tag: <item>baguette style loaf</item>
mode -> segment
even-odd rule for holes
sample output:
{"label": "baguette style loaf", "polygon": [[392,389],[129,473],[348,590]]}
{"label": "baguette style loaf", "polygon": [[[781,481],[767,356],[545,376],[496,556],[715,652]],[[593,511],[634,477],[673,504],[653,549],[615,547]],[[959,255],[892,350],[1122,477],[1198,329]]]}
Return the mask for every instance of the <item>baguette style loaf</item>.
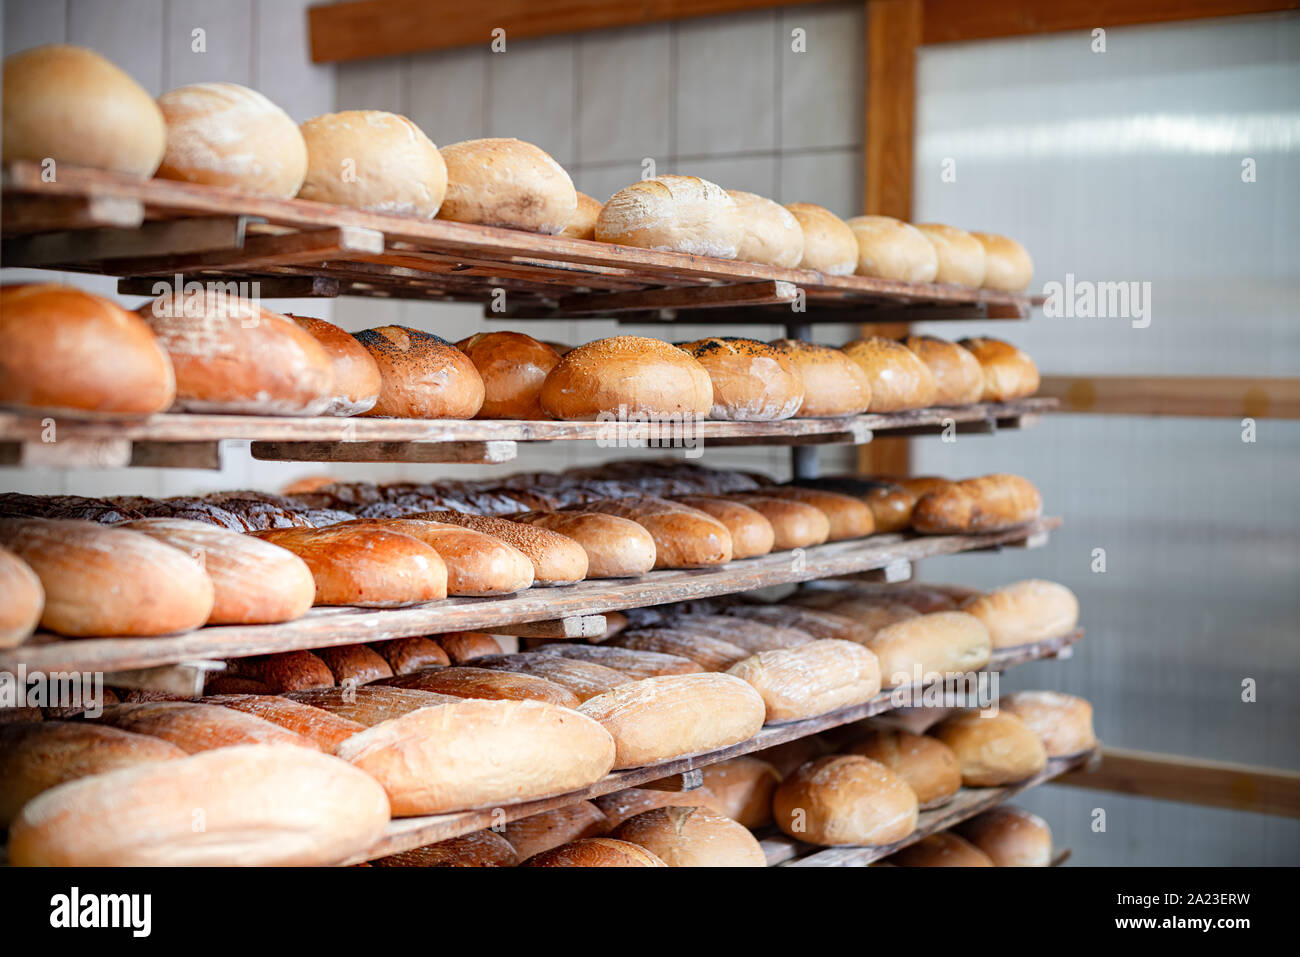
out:
{"label": "baguette style loaf", "polygon": [[905,618],[878,630],[867,644],[879,659],[881,674],[886,688],[909,684],[917,681],[917,676],[942,675],[975,671],[987,664],[991,656],[992,646],[987,630],[979,619],[961,612],[937,612]]}
{"label": "baguette style loaf", "polygon": [[1076,596],[1066,586],[1043,580],[1032,579],[1014,583],[973,598],[962,605],[962,610],[980,619],[988,627],[994,648],[1013,647],[1064,635],[1074,629],[1078,624],[1079,605]]}
{"label": "baguette style loaf", "polygon": [[913,512],[912,521],[914,530],[926,534],[963,534],[1003,530],[1027,523],[1041,516],[1043,507],[1041,495],[1036,487],[1026,479],[1012,474],[1000,473],[964,480],[921,494]]}
{"label": "baguette style loaf", "polygon": [[587,553],[587,578],[615,578],[640,576],[655,567],[656,555],[655,539],[648,530],[630,519],[601,512],[558,512],[542,511],[509,515],[511,520],[550,530],[576,541]]}
{"label": "baguette style loaf", "polygon": [[530,700],[554,704],[565,707],[576,707],[581,699],[574,692],[552,681],[536,676],[469,666],[455,666],[444,668],[433,668],[387,679],[382,684],[397,688],[407,688],[460,698],[474,698],[498,700]]}
{"label": "baguette style loaf", "polygon": [[881,672],[876,656],[864,646],[851,642],[832,639],[822,639],[795,647],[760,652],[729,668],[727,673],[742,679],[755,688],[764,700],[767,724],[799,720],[867,702],[881,690]]}

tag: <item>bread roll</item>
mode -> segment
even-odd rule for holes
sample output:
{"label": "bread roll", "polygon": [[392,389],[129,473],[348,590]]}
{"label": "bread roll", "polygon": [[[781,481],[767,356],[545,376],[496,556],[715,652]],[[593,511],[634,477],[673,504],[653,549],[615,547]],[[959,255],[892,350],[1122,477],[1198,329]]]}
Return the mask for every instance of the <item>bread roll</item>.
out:
{"label": "bread roll", "polygon": [[577,801],[557,808],[507,823],[503,835],[522,861],[559,846],[586,838],[600,836],[610,828],[603,811],[589,801]]}
{"label": "bread roll", "polygon": [[1039,738],[1024,721],[1009,712],[985,710],[981,711],[961,711],[943,720],[928,731],[952,750],[961,767],[963,785],[970,787],[1001,786],[1022,781],[1042,771],[1046,767],[1047,754]]}
{"label": "bread roll", "polygon": [[435,665],[449,665],[452,659],[446,649],[439,642],[427,637],[408,637],[373,643],[370,647],[386,661],[394,675],[402,675]]}
{"label": "bread roll", "polygon": [[733,493],[727,500],[744,505],[760,513],[770,524],[774,533],[773,551],[782,551],[822,544],[828,540],[830,533],[830,521],[825,512],[809,504],[768,494],[766,489],[757,493]]}
{"label": "bread roll", "polygon": [[1072,756],[1096,748],[1097,742],[1093,728],[1093,708],[1085,698],[1053,691],[1020,691],[1003,696],[998,704],[1001,709],[1021,719],[1041,740],[1049,758]]}
{"label": "bread roll", "polygon": [[334,677],[336,683],[341,686],[345,684],[362,685],[393,676],[393,672],[383,657],[365,645],[356,644],[321,648],[316,651],[317,656],[328,666]]}
{"label": "bread roll", "polygon": [[571,238],[589,240],[595,240],[595,224],[603,207],[602,203],[590,196],[579,191],[576,195],[577,203],[575,213],[560,235]]}
{"label": "bread roll", "polygon": [[994,648],[1014,647],[1064,635],[1074,630],[1078,621],[1079,607],[1077,597],[1066,586],[1044,580],[1032,579],[1013,583],[974,598],[964,604],[962,610],[980,619],[988,628]]}
{"label": "bread roll", "polygon": [[381,835],[389,819],[389,806],[379,783],[338,759],[303,748],[271,745],[248,745],[220,749],[175,760],[146,763],[72,781],[46,791],[25,806],[10,831],[9,861],[16,866],[306,866],[338,863],[372,845]]}
{"label": "bread roll", "polygon": [[904,780],[879,763],[858,755],[831,755],[807,762],[783,780],[774,793],[773,812],[777,826],[789,836],[812,844],[882,846],[892,844],[910,835],[916,828],[918,812],[917,796]]}
{"label": "bread roll", "polygon": [[538,653],[594,663],[616,670],[633,679],[638,679],[657,676],[699,673],[704,670],[699,664],[687,658],[677,655],[602,645],[591,645],[563,642],[555,642],[538,649]]}
{"label": "bread roll", "polygon": [[374,867],[513,867],[521,859],[511,844],[501,835],[489,829],[485,829],[371,861]]}
{"label": "bread roll", "polygon": [[634,679],[619,671],[591,661],[531,653],[491,655],[475,658],[473,667],[529,675],[551,681],[573,692],[583,702]]}
{"label": "bread roll", "polygon": [[763,495],[794,500],[814,507],[825,514],[829,522],[828,541],[835,541],[864,537],[875,532],[874,521],[870,508],[853,497],[836,492],[809,488],[794,485],[766,487],[761,491]]}
{"label": "bread roll", "polygon": [[470,358],[437,335],[401,326],[385,326],[354,333],[355,337],[373,357],[380,371],[382,383],[378,400],[365,415],[410,418],[428,418],[469,419],[474,417],[482,406],[485,394],[483,381]]}
{"label": "bread roll", "polygon": [[307,150],[302,134],[289,115],[257,91],[231,82],[204,82],[173,89],[156,100],[166,122],[166,149],[156,177],[237,189],[244,192],[286,199],[296,196],[307,172]]}
{"label": "bread roll", "polygon": [[871,383],[871,402],[869,410],[873,413],[884,413],[927,407],[934,404],[937,392],[934,377],[924,362],[912,351],[892,340],[877,335],[847,343],[842,350],[862,368]]}
{"label": "bread roll", "polygon": [[936,337],[912,335],[899,341],[917,356],[930,369],[936,388],[933,404],[941,406],[959,406],[972,404],[980,401],[984,386],[984,372],[978,360],[967,350],[959,345]]}
{"label": "bread roll", "polygon": [[29,565],[8,549],[0,547],[0,592],[5,600],[0,605],[0,649],[18,646],[32,633],[39,622],[44,608],[44,592],[39,578]]}
{"label": "bread roll", "polygon": [[618,749],[613,766],[617,769],[645,766],[683,756],[716,750],[744,741],[756,734],[763,724],[763,701],[751,687],[739,679],[722,674],[689,674],[654,677],[625,683],[578,706],[579,712],[599,722],[612,736]]}
{"label": "bread roll", "polygon": [[932,808],[947,802],[960,789],[962,781],[961,769],[955,756],[949,748],[936,738],[887,728],[876,728],[844,749],[844,753],[861,755],[882,764],[906,782],[916,794],[922,808]]}
{"label": "bread roll", "polygon": [[802,268],[815,270],[831,276],[851,275],[854,271],[858,253],[857,244],[852,231],[845,222],[823,207],[808,203],[796,202],[785,207],[797,220],[802,230],[804,239],[802,256],[798,264]]}
{"label": "bread roll", "polygon": [[456,666],[426,670],[388,679],[382,683],[395,687],[425,691],[462,698],[478,698],[496,700],[530,700],[551,703],[570,708],[576,707],[581,699],[574,692],[547,679],[530,675],[468,666]]}
{"label": "bread roll", "polygon": [[568,420],[596,420],[643,421],[629,416],[707,417],[713,403],[713,390],[707,370],[689,354],[660,340],[634,336],[616,336],[581,345],[564,355],[546,378],[541,391],[541,407],[550,417]]}
{"label": "bread roll", "polygon": [[285,697],[293,701],[320,709],[347,720],[369,728],[419,709],[454,702],[454,697],[409,688],[391,687],[381,684],[373,684],[368,686],[341,688],[319,688],[288,692]]}
{"label": "bread roll", "polygon": [[484,383],[484,401],[477,413],[478,418],[495,419],[544,419],[548,417],[540,402],[542,386],[548,374],[560,362],[560,355],[550,346],[522,333],[508,332],[478,333],[455,344],[472,361]]}
{"label": "bread roll", "polygon": [[672,627],[700,633],[729,642],[751,653],[802,646],[814,640],[810,634],[795,628],[739,619],[722,615],[690,615],[674,616],[668,623]]}
{"label": "bread roll", "polygon": [[[367,412],[376,404],[381,390],[382,381],[378,365],[363,345],[351,334],[327,321],[311,317],[289,316],[301,328],[313,337],[324,349],[331,363],[334,376],[334,385],[330,392],[330,402],[320,414],[334,416],[353,416]],[[292,491],[286,490],[285,494],[292,495]]]}
{"label": "bread roll", "polygon": [[511,228],[552,235],[562,232],[577,213],[577,193],[567,172],[547,153],[535,145],[511,138],[489,138],[463,141],[445,146],[440,150],[448,171],[446,197],[438,211],[438,218],[457,222]]}
{"label": "bread roll", "polygon": [[693,632],[688,629],[671,627],[629,629],[608,639],[606,645],[684,657],[695,662],[708,672],[723,671],[751,655],[748,650],[732,642]]}
{"label": "bread roll", "polygon": [[876,533],[897,532],[908,527],[916,496],[903,487],[890,482],[850,477],[832,477],[800,479],[799,486],[833,491],[856,497],[871,510]]}
{"label": "bread roll", "polygon": [[855,270],[858,275],[907,282],[935,282],[939,266],[938,255],[932,242],[914,226],[888,216],[858,216],[848,220],[848,225],[855,238],[856,250]]}
{"label": "bread roll", "polygon": [[291,745],[319,751],[320,747],[312,740],[254,715],[212,705],[185,701],[151,701],[115,705],[105,708],[100,720],[105,725],[166,740],[190,754],[242,744]]}
{"label": "bread roll", "polygon": [[707,370],[712,384],[713,400],[710,417],[714,419],[742,421],[770,421],[791,418],[803,404],[804,390],[802,374],[786,352],[756,340],[732,337],[713,337],[679,345]]}
{"label": "bread roll", "polygon": [[580,840],[551,849],[525,861],[521,866],[528,867],[667,867],[665,863],[649,851],[631,842],[601,837]]}
{"label": "bread roll", "polygon": [[706,808],[674,806],[654,809],[632,817],[619,826],[612,836],[641,846],[662,860],[670,867],[766,867],[766,861],[762,848],[746,828],[734,821]]}
{"label": "bread roll", "polygon": [[287,652],[234,659],[228,663],[229,673],[246,678],[251,678],[265,685],[270,692],[280,693],[311,688],[333,687],[335,683],[333,673],[323,660],[311,651],[297,650]]}
{"label": "bread roll", "polygon": [[615,578],[640,576],[655,566],[656,552],[654,537],[641,525],[630,519],[598,512],[579,512],[534,512],[511,515],[509,519],[554,531],[577,542],[587,552],[587,578]]}
{"label": "bread roll", "polygon": [[732,559],[732,545],[730,535],[725,525],[707,513],[668,500],[646,496],[602,500],[584,505],[584,510],[604,512],[633,520],[645,528],[654,539],[656,552],[655,568],[695,568],[725,564]]}
{"label": "bread roll", "polygon": [[818,639],[839,639],[865,643],[872,633],[849,617],[831,612],[782,604],[744,604],[730,606],[724,609],[724,614],[771,625],[794,629]]}
{"label": "bread roll", "polygon": [[927,223],[915,225],[933,245],[937,256],[938,268],[933,281],[979,288],[983,285],[985,274],[985,253],[983,245],[971,234],[959,228],[940,224]]}
{"label": "bread roll", "polygon": [[761,652],[729,668],[727,673],[742,679],[759,691],[766,707],[766,724],[799,720],[865,703],[881,690],[881,675],[876,656],[866,648],[853,642],[825,639],[795,647]]}
{"label": "bread roll", "polygon": [[182,519],[146,518],[121,524],[117,527],[142,533],[158,541],[182,550],[196,560],[212,580],[214,601],[207,624],[263,624],[287,621],[300,617],[313,605],[315,586],[311,571],[303,560],[291,552],[255,537],[203,522]]}
{"label": "bread roll", "polygon": [[88,521],[14,518],[0,520],[0,543],[24,561],[39,578],[46,598],[39,622],[45,629],[69,636],[157,636],[192,630],[204,624],[212,611],[214,596],[212,581],[197,562],[179,550],[137,532],[111,528]]}
{"label": "bread roll", "polygon": [[447,574],[446,593],[459,596],[487,596],[512,593],[531,587],[534,581],[533,563],[520,550],[496,537],[451,523],[417,518],[367,519],[350,521],[334,527],[342,530],[357,529],[382,530],[417,539],[437,552],[446,567]]}
{"label": "bread roll", "polygon": [[984,248],[986,266],[983,287],[991,289],[1016,292],[1027,289],[1033,277],[1033,263],[1028,253],[1021,244],[1007,237],[983,232],[970,233]]}
{"label": "bread roll", "polygon": [[445,510],[415,514],[413,518],[461,526],[481,533],[515,548],[529,560],[533,569],[533,583],[540,585],[570,584],[585,579],[588,568],[587,554],[581,545],[564,535],[548,529],[493,516],[485,516]]}
{"label": "bread roll", "polygon": [[946,831],[924,836],[917,842],[896,852],[889,859],[893,865],[903,867],[990,867],[994,865],[990,857],[977,847],[958,835]]}
{"label": "bread roll", "polygon": [[988,810],[957,825],[955,830],[989,857],[995,866],[1004,867],[1028,866],[1033,867],[1050,867],[1052,856],[1052,840],[1049,826],[1041,817],[1019,807],[1003,805]]}
{"label": "bread roll", "polygon": [[140,764],[186,757],[186,752],[170,742],[157,738],[85,721],[40,721],[0,725],[0,828],[8,828],[23,806],[42,792],[68,781]]}
{"label": "bread roll", "polygon": [[859,414],[866,411],[871,401],[871,384],[866,374],[857,364],[838,349],[792,339],[777,339],[770,344],[787,353],[800,373],[804,384],[804,398],[796,414],[798,418],[829,417]]}
{"label": "bread roll", "polygon": [[567,708],[543,702],[466,699],[458,702],[423,708],[372,727],[340,744],[335,754],[379,780],[388,793],[394,816],[433,814],[482,807],[503,806],[563,793],[592,785],[611,769],[615,752],[613,740],[599,724]]}
{"label": "bread roll", "polygon": [[349,522],[326,528],[296,528],[274,529],[253,533],[258,537],[293,552],[307,564],[315,582],[315,605],[358,605],[368,607],[389,607],[444,599],[448,592],[448,570],[438,552],[423,542],[409,535],[377,526]]}
{"label": "bread roll", "polygon": [[629,818],[656,808],[677,806],[686,807],[705,807],[721,813],[716,799],[707,788],[701,787],[688,791],[668,790],[646,787],[632,787],[593,798],[593,802],[604,813],[611,831]]}
{"label": "bread roll", "polygon": [[939,476],[894,476],[885,479],[911,492],[918,498],[927,492],[947,488],[955,484],[955,481]]}
{"label": "bread roll", "polygon": [[0,336],[7,345],[0,353],[0,404],[26,408],[132,414],[148,414],[167,410],[176,396],[176,383],[170,359],[141,318],[108,300],[71,287],[48,283],[4,285],[0,289]]}
{"label": "bread roll", "polygon": [[922,534],[962,534],[998,531],[1016,527],[1040,517],[1042,513],[1042,498],[1036,487],[1026,479],[1012,474],[1000,473],[960,481],[924,494],[919,499],[913,511],[912,527]]}
{"label": "bread roll", "polygon": [[448,189],[448,171],[442,155],[428,137],[407,117],[376,110],[354,110],[320,115],[301,124],[300,129],[307,148],[308,168],[298,198],[372,211],[410,215],[428,219],[438,213]]}
{"label": "bread roll", "polygon": [[596,241],[724,259],[735,259],[745,238],[745,222],[737,205],[724,189],[711,182],[691,176],[666,175],[636,182],[614,194],[598,215],[594,231]]}
{"label": "bread roll", "polygon": [[1038,390],[1040,383],[1039,373],[1033,360],[1025,353],[1009,343],[988,337],[961,339],[959,344],[973,354],[983,369],[984,380],[981,401],[990,402],[1004,402],[1032,395]]}
{"label": "bread roll", "polygon": [[674,501],[712,516],[726,527],[731,537],[732,547],[732,559],[736,560],[764,555],[771,552],[775,543],[775,534],[771,522],[759,511],[747,505],[721,498],[691,495],[676,497]]}
{"label": "bread roll", "polygon": [[726,191],[736,204],[744,230],[736,258],[745,261],[787,268],[797,267],[803,258],[804,246],[804,233],[799,221],[792,212],[774,201],[752,193],[735,190]]}
{"label": "bread roll", "polygon": [[773,765],[757,757],[742,756],[706,766],[702,770],[704,786],[714,797],[714,807],[725,816],[752,830],[768,827],[773,823],[772,798],[781,776]]}
{"label": "bread roll", "polygon": [[68,45],[47,45],[29,49],[5,58],[3,70],[3,161],[26,160],[42,163],[47,159],[63,164],[109,170],[146,178],[153,174],[163,157],[166,137],[162,112],[147,92],[126,73],[100,55],[86,48]]}
{"label": "bread roll", "polygon": [[991,656],[991,643],[988,632],[982,622],[970,615],[960,612],[937,612],[903,619],[879,629],[866,645],[878,656],[884,686],[891,687],[916,682],[918,673],[923,677],[936,674],[943,675],[972,672],[987,664]]}

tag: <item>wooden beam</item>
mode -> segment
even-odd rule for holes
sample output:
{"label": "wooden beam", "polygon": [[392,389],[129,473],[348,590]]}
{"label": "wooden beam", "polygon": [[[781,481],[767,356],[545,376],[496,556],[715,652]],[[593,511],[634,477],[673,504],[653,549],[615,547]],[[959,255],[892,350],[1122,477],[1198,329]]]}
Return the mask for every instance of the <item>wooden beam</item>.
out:
{"label": "wooden beam", "polygon": [[1037,396],[1059,398],[1062,411],[1089,414],[1148,415],[1237,418],[1245,417],[1291,419],[1300,418],[1300,378],[1165,376],[1043,376]]}
{"label": "wooden beam", "polygon": [[1057,784],[1164,800],[1295,818],[1300,816],[1300,773],[1288,770],[1210,761],[1180,756],[1105,747],[1099,765],[1093,770],[1081,770],[1062,777]]}

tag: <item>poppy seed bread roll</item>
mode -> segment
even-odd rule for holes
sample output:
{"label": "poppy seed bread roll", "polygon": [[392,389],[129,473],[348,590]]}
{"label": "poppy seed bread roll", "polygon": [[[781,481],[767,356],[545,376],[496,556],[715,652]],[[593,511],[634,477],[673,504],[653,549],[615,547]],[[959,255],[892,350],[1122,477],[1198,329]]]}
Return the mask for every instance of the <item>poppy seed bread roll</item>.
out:
{"label": "poppy seed bread roll", "polygon": [[635,336],[616,336],[581,345],[564,355],[547,376],[541,390],[541,406],[550,417],[567,420],[592,420],[635,415],[708,417],[713,404],[713,389],[708,371],[691,355],[660,340]]}
{"label": "poppy seed bread roll", "polygon": [[681,344],[680,348],[696,359],[707,371],[711,381],[713,398],[710,418],[737,421],[772,421],[793,417],[804,402],[803,375],[785,351],[755,340],[730,337],[714,337]]}
{"label": "poppy seed bread roll", "polygon": [[484,382],[473,362],[462,352],[436,335],[401,326],[385,326],[355,333],[353,337],[365,347],[378,366],[382,381],[379,398],[366,415],[392,417],[469,419],[474,417],[482,406],[485,395]]}

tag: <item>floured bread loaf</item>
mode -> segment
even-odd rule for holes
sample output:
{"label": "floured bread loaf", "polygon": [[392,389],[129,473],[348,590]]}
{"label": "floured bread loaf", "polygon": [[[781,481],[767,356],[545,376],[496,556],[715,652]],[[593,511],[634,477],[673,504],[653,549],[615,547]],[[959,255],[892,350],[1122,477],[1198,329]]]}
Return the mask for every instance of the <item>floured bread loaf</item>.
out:
{"label": "floured bread loaf", "polygon": [[745,224],[737,205],[724,189],[711,182],[691,176],[665,175],[635,183],[619,191],[603,206],[595,225],[595,237],[598,241],[726,259],[735,259],[745,238]]}
{"label": "floured bread loaf", "polygon": [[458,222],[518,229],[547,234],[559,234],[572,221],[577,211],[577,194],[569,174],[547,153],[533,144],[510,138],[486,138],[453,143],[440,149],[447,171],[446,196],[438,212],[438,218]]}
{"label": "floured bread loaf", "polygon": [[881,690],[881,673],[875,654],[861,645],[847,641],[824,639],[793,647],[761,652],[729,668],[727,673],[743,679],[757,690],[764,700],[767,723],[799,720],[867,702]]}

